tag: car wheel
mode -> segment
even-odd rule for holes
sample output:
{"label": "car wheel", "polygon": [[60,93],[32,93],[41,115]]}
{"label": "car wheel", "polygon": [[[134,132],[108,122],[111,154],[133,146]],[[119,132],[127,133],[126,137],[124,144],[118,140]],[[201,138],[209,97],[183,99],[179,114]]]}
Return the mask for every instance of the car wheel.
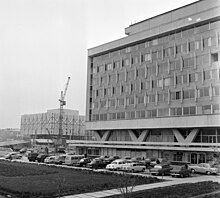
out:
{"label": "car wheel", "polygon": [[184,175],[182,174],[179,175],[181,176],[179,177],[184,178]]}
{"label": "car wheel", "polygon": [[212,173],[209,171],[207,171],[206,174],[209,175]]}
{"label": "car wheel", "polygon": [[195,170],[193,169],[191,169],[191,173],[195,173]]}
{"label": "car wheel", "polygon": [[145,170],[145,168],[143,168],[142,171],[143,173]]}
{"label": "car wheel", "polygon": [[131,171],[133,174],[135,172],[133,168]]}

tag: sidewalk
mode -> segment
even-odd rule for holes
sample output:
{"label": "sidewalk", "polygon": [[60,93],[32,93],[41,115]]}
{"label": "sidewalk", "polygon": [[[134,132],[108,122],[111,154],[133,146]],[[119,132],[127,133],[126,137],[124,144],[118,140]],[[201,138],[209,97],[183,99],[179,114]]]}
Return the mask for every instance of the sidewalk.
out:
{"label": "sidewalk", "polygon": [[[210,181],[219,182],[220,184],[220,176],[208,176],[204,175],[206,176],[193,177],[187,178],[167,178],[169,179],[168,181],[150,184],[147,184],[135,186],[132,192],[134,192],[142,190],[146,190],[156,188],[169,186],[181,184],[186,183],[194,183],[206,181]],[[113,195],[117,195],[121,194],[119,190],[117,189],[113,189],[111,190],[107,190],[89,193],[80,194],[74,195],[65,196],[62,198],[95,198],[108,197]],[[165,177],[164,179],[166,179]]]}

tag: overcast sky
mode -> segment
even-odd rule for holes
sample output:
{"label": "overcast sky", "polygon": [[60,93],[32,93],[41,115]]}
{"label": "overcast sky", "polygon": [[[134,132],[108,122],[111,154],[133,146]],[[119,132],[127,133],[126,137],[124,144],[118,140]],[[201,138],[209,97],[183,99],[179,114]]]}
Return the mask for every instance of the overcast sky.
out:
{"label": "overcast sky", "polygon": [[41,113],[45,112],[49,109],[59,108],[59,101],[60,91],[64,89],[68,76],[72,77],[71,78],[66,97],[67,103],[66,108],[79,110],[80,114],[85,114],[86,98],[86,78],[87,56],[87,49],[125,36],[123,29],[131,24],[196,1],[197,0],[107,0],[0,0],[0,128],[19,128],[21,115],[26,114]]}

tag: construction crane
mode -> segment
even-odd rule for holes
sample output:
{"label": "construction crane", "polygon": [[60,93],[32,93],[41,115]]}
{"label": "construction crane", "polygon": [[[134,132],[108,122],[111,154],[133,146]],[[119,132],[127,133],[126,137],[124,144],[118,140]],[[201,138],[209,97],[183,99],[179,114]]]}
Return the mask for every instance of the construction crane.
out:
{"label": "construction crane", "polygon": [[57,139],[57,143],[55,149],[56,151],[58,148],[58,146],[64,146],[65,144],[65,139],[64,141],[62,137],[63,135],[63,126],[62,128],[63,122],[63,108],[66,104],[65,98],[67,91],[70,79],[70,77],[68,77],[65,87],[64,91],[61,91],[60,99],[59,100],[60,104],[59,119],[59,129]]}

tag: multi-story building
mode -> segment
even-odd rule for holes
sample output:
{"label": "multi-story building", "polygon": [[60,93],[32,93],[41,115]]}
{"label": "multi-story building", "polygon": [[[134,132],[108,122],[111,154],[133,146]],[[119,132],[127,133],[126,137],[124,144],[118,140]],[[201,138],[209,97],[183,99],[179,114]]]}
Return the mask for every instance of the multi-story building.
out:
{"label": "multi-story building", "polygon": [[194,163],[205,162],[210,160],[220,152],[220,112],[219,108],[220,98],[220,4],[219,0],[201,0],[196,2],[131,25],[125,29],[126,37],[92,48],[88,50],[86,130],[91,131],[96,137],[96,141],[83,142],[79,141],[71,142],[79,147],[80,152],[91,152],[90,150],[95,149],[96,154],[107,155],[154,157],[161,157],[180,161],[184,160]]}
{"label": "multi-story building", "polygon": [[[49,110],[45,113],[31,114],[22,115],[21,118],[21,127],[20,129],[22,136],[28,136],[37,139],[51,139],[50,135],[51,136],[55,137],[58,135],[59,131],[59,120],[60,110],[58,109],[52,109],[54,110]],[[79,111],[75,110],[64,109],[63,112],[62,126],[63,136],[67,139],[76,139],[76,138],[80,139],[80,137],[84,137],[85,135],[85,116],[79,115]]]}

